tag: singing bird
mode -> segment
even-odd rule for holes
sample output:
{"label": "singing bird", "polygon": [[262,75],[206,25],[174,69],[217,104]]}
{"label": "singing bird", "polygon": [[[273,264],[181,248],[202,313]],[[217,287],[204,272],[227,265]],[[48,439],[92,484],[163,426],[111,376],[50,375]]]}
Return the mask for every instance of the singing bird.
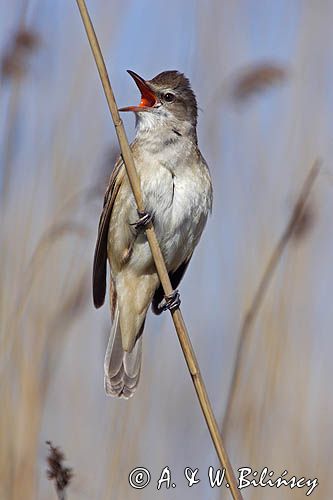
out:
{"label": "singing bird", "polygon": [[[151,303],[154,314],[160,314],[163,310],[179,307],[179,298],[177,288],[185,272],[202,233],[212,206],[212,186],[208,167],[198,147],[197,136],[197,101],[188,79],[179,71],[164,71],[150,80],[145,80],[132,71],[128,71],[141,92],[141,101],[139,105],[126,107],[119,111],[134,111],[136,119],[136,135],[131,147],[140,182],[146,213],[137,213],[136,204],[121,156],[116,163],[111,175],[99,224],[93,271],[93,295],[95,307],[100,307],[104,303],[106,291],[107,260],[110,268],[110,298],[112,326],[104,363],[104,384],[107,395],[130,398],[136,390],[140,375],[142,350],[142,335],[148,309]],[[152,221],[175,293],[170,297],[165,297],[156,270],[144,229]]]}

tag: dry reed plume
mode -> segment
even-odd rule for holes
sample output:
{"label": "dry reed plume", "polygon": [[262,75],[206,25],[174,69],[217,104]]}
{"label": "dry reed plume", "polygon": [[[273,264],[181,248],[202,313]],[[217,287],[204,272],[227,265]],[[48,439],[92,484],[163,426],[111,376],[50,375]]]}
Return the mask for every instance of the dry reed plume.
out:
{"label": "dry reed plume", "polygon": [[66,494],[68,486],[70,485],[73,475],[73,471],[70,467],[65,467],[63,463],[65,460],[65,456],[63,452],[57,447],[53,446],[51,440],[46,442],[49,448],[49,452],[47,458],[48,468],[46,472],[48,479],[53,482],[59,500],[65,500],[67,496]]}
{"label": "dry reed plume", "polygon": [[259,63],[239,72],[239,73],[235,79],[233,86],[233,99],[237,102],[244,102],[251,97],[262,92],[267,89],[282,83],[286,80],[288,73],[285,68],[269,62],[267,63]]}

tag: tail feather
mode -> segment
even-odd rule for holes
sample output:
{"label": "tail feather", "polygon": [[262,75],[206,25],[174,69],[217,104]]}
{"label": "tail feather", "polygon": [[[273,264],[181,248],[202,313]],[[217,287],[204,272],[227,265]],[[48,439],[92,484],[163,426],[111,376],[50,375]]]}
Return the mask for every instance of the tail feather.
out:
{"label": "tail feather", "polygon": [[127,399],[133,396],[139,382],[141,365],[142,351],[142,338],[143,324],[137,339],[132,352],[125,352],[122,347],[122,341],[119,320],[119,308],[116,307],[113,323],[107,348],[104,363],[104,385],[106,393],[113,396],[123,397]]}

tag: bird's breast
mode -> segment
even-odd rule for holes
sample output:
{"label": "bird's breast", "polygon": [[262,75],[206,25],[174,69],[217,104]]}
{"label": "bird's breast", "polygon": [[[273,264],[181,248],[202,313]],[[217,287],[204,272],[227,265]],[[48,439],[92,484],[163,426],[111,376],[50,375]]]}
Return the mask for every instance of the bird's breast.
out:
{"label": "bird's breast", "polygon": [[168,158],[164,156],[161,160],[150,163],[150,167],[143,168],[140,176],[144,201],[146,209],[153,214],[154,228],[169,270],[174,270],[186,259],[190,256],[199,239],[205,224],[209,210],[209,183],[202,171],[203,166],[189,163],[183,164],[176,157],[170,165]]}

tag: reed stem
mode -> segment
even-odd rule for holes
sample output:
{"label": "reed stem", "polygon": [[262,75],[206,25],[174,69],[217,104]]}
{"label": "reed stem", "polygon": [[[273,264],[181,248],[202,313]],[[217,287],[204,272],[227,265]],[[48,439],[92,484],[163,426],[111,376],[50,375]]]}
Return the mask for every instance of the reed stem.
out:
{"label": "reed stem", "polygon": [[[238,488],[236,479],[218,427],[199,367],[180,308],[170,311],[178,337],[200,404],[203,413],[214,445],[222,467],[225,469],[225,473],[230,492],[234,500],[242,500],[242,496]],[[144,207],[139,178],[135,166],[133,158],[122,121],[120,117],[100,47],[84,0],[76,0],[99,73],[109,108],[116,131],[122,156],[137,206],[139,212],[144,212]],[[173,290],[152,222],[146,230],[146,234],[155,264],[165,295],[170,295]]]}

